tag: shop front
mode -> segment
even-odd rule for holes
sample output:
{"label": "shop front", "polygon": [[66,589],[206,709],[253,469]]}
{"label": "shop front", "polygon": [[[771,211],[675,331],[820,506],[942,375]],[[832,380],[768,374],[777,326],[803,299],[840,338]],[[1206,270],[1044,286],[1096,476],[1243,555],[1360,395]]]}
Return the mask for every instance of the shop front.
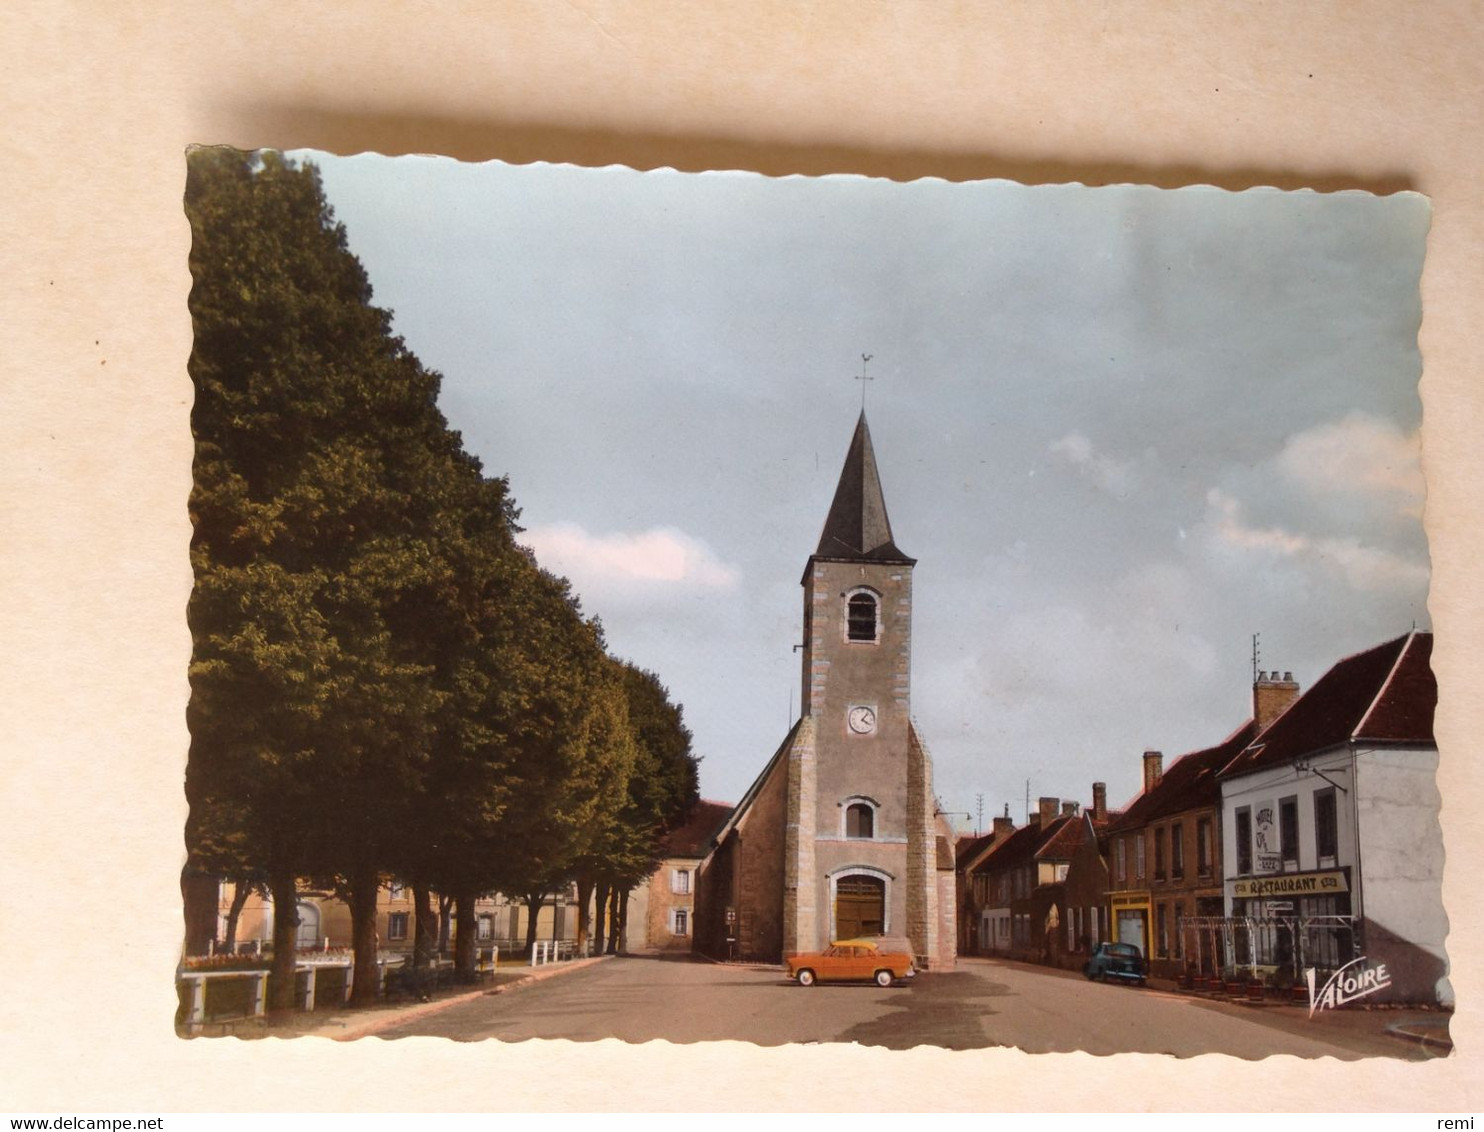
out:
{"label": "shop front", "polygon": [[1127,891],[1110,894],[1110,914],[1115,941],[1135,945],[1146,959],[1150,956],[1150,940],[1149,927],[1152,911],[1151,897],[1149,891]]}

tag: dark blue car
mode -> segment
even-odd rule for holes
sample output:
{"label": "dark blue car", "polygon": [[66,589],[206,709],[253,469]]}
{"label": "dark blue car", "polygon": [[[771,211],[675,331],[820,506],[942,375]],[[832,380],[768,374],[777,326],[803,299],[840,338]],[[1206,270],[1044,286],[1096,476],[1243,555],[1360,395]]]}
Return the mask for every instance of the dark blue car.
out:
{"label": "dark blue car", "polygon": [[1131,944],[1111,942],[1100,943],[1084,967],[1084,973],[1088,979],[1106,981],[1113,979],[1133,982],[1141,986],[1145,984],[1147,976],[1146,964],[1138,948]]}

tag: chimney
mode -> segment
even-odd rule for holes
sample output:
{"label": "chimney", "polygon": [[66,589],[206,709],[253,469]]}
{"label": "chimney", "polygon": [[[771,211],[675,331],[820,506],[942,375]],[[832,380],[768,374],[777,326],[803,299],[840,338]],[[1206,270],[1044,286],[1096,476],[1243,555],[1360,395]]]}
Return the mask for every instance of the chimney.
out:
{"label": "chimney", "polygon": [[1039,827],[1044,828],[1048,826],[1056,819],[1060,803],[1059,797],[1043,797],[1038,798],[1038,806],[1037,823]]}
{"label": "chimney", "polygon": [[1253,684],[1253,717],[1260,731],[1265,729],[1299,697],[1299,686],[1293,679],[1291,672],[1259,672],[1257,681]]}
{"label": "chimney", "polygon": [[1100,823],[1107,820],[1107,788],[1105,782],[1094,782],[1092,787],[1093,793],[1093,821]]}
{"label": "chimney", "polygon": [[1146,750],[1143,755],[1143,792],[1147,794],[1155,787],[1162,777],[1162,752],[1155,750]]}
{"label": "chimney", "polygon": [[1062,802],[1061,814],[1064,816],[1074,817],[1079,815],[1080,804],[1074,800],[1068,800]]}
{"label": "chimney", "polygon": [[1009,836],[1014,832],[1014,822],[1009,814],[1007,802],[1003,815],[993,817],[993,835],[995,843],[999,843]]}

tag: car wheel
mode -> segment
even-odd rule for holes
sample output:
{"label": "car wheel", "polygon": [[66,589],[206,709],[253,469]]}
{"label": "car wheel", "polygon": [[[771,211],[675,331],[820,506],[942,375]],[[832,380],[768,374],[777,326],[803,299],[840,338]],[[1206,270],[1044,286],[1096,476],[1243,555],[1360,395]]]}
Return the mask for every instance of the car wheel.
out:
{"label": "car wheel", "polygon": [[882,969],[876,972],[874,977],[877,985],[884,988],[891,986],[894,980],[893,973],[889,970]]}
{"label": "car wheel", "polygon": [[1084,966],[1084,975],[1089,981],[1093,981],[1095,977],[1094,973],[1089,966]]}
{"label": "car wheel", "polygon": [[813,969],[804,968],[799,971],[797,975],[797,981],[800,986],[807,987],[814,985],[816,981],[816,977]]}

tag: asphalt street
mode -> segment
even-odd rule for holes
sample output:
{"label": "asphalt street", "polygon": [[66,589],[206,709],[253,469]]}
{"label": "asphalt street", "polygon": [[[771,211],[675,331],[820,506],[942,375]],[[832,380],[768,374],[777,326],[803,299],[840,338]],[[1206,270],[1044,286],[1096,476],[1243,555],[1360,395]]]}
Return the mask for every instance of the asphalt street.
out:
{"label": "asphalt street", "polygon": [[1336,1015],[1307,1016],[1303,1009],[1211,1002],[1157,989],[1089,983],[1077,974],[991,960],[965,959],[954,972],[929,974],[886,990],[870,984],[796,986],[778,969],[624,957],[504,994],[481,996],[379,1031],[380,1037],[441,1036],[461,1041],[547,1039],[697,1042],[731,1039],[767,1046],[798,1042],[853,1042],[896,1049],[933,1045],[951,1049],[1014,1047],[1030,1052],[1164,1053],[1182,1057],[1216,1052],[1253,1060],[1275,1054],[1350,1059],[1379,1056],[1425,1060],[1430,1052],[1386,1035],[1381,1021]]}

